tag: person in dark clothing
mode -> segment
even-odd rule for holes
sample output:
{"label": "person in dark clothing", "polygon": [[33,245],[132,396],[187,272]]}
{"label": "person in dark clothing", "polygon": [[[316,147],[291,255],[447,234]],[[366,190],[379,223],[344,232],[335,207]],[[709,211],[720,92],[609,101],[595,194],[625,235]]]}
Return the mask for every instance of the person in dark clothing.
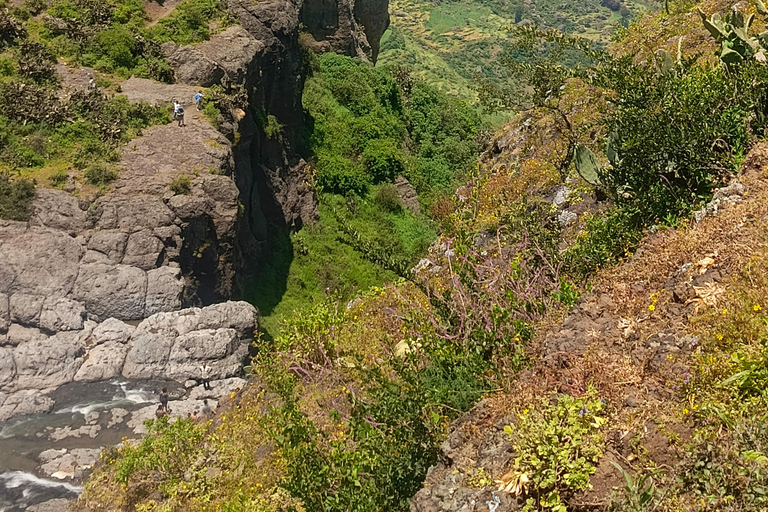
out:
{"label": "person in dark clothing", "polygon": [[162,392],[160,394],[160,402],[162,407],[165,411],[166,413],[170,412],[169,408],[168,407],[169,395],[167,391],[166,387],[162,388]]}

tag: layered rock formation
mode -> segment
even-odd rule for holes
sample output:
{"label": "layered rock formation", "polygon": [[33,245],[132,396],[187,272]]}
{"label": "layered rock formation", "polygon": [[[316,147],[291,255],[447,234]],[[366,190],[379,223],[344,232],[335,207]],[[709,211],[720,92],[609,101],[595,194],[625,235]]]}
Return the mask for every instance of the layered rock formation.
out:
{"label": "layered rock formation", "polygon": [[[11,415],[49,409],[52,404],[43,391],[74,380],[100,380],[114,377],[187,379],[201,359],[216,361],[214,378],[232,376],[242,364],[246,342],[255,325],[255,312],[245,304],[179,311],[182,307],[201,306],[229,299],[236,291],[236,276],[247,276],[264,253],[275,230],[295,229],[316,216],[315,199],[306,184],[305,163],[300,151],[304,122],[301,101],[306,47],[376,60],[379,39],[388,24],[387,0],[344,0],[340,2],[272,0],[261,2],[227,0],[240,23],[195,46],[163,45],[180,83],[171,85],[133,78],[121,84],[121,91],[132,102],[166,103],[178,99],[186,108],[186,127],[171,124],[149,128],[122,149],[119,177],[107,193],[96,196],[39,188],[29,222],[0,222],[0,420]],[[194,109],[193,97],[198,87],[219,84],[231,92],[246,90],[247,104],[224,113],[215,126]],[[268,137],[263,127],[271,115],[281,127],[279,136]],[[232,325],[231,314],[248,318]],[[122,322],[142,321],[136,329]]]}
{"label": "layered rock formation", "polygon": [[257,313],[254,307],[244,302],[226,302],[202,308],[193,308],[151,315],[135,327],[112,317],[100,323],[85,321],[80,329],[59,332],[49,337],[38,329],[37,336],[12,346],[0,346],[0,422],[16,415],[48,411],[54,404],[47,394],[58,386],[72,382],[93,382],[120,377],[136,379],[171,379],[182,382],[199,377],[199,366],[203,360],[210,364],[212,379],[224,379],[238,374],[247,355],[249,344],[257,327]]}

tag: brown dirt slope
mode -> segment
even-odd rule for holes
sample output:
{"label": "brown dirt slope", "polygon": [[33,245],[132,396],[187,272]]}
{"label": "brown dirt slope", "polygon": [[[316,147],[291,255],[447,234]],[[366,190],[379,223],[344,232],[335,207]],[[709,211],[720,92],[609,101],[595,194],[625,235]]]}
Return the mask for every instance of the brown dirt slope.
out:
{"label": "brown dirt slope", "polygon": [[[749,153],[738,181],[744,186],[743,194],[735,194],[730,205],[696,223],[648,235],[634,257],[621,266],[605,269],[596,277],[592,291],[584,295],[565,320],[542,331],[535,344],[535,364],[513,383],[508,390],[484,400],[453,425],[451,434],[441,448],[441,462],[430,471],[424,487],[412,501],[412,512],[447,510],[512,510],[523,504],[512,494],[499,491],[493,481],[502,477],[515,464],[512,446],[503,430],[522,410],[539,399],[558,392],[582,397],[591,383],[608,403],[611,418],[606,430],[606,453],[591,478],[592,489],[584,495],[569,498],[569,510],[590,510],[607,508],[614,490],[624,485],[624,477],[610,462],[618,463],[630,473],[657,467],[671,472],[682,457],[682,447],[693,431],[693,395],[682,390],[702,354],[702,346],[714,339],[723,341],[723,334],[715,334],[725,323],[742,324],[753,321],[736,316],[737,297],[744,289],[756,301],[767,292],[746,270],[756,266],[759,274],[768,251],[768,144],[759,144]],[[758,303],[745,309],[758,315]]]}

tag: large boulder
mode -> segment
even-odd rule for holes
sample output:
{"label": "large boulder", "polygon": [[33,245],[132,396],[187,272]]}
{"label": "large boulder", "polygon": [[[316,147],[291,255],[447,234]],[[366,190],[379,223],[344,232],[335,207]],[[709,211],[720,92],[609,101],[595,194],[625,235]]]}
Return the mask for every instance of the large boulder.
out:
{"label": "large boulder", "polygon": [[39,327],[44,330],[52,332],[63,331],[82,330],[84,326],[84,322],[86,315],[86,310],[82,303],[70,299],[49,297],[45,300],[40,314]]}
{"label": "large boulder", "polygon": [[137,333],[131,341],[131,346],[126,358],[122,371],[123,376],[127,378],[143,379],[162,378],[167,378],[165,371],[174,338],[161,334],[144,333]]}
{"label": "large boulder", "polygon": [[113,317],[124,320],[136,320],[144,317],[147,286],[147,274],[139,268],[125,265],[112,265],[100,263],[82,265],[73,290],[73,298],[85,304],[90,317],[98,321]]}
{"label": "large boulder", "polygon": [[72,380],[79,382],[91,382],[108,380],[120,376],[126,357],[128,350],[128,346],[118,341],[109,341],[92,348],[88,351],[87,356]]}
{"label": "large boulder", "polygon": [[67,295],[72,289],[79,272],[79,263],[85,251],[82,244],[64,232],[41,227],[29,227],[23,223],[0,221],[0,293],[11,294],[18,292],[32,295],[62,297]]}
{"label": "large boulder", "polygon": [[53,388],[72,381],[82,362],[85,351],[84,346],[77,336],[61,333],[50,338],[23,343],[13,349],[13,355],[16,371],[15,384],[18,389],[39,389]]}
{"label": "large boulder", "polygon": [[147,274],[147,287],[145,309],[145,316],[150,316],[160,312],[174,311],[181,308],[184,288],[184,283],[181,269],[177,267],[166,267],[168,266],[150,270]]}
{"label": "large boulder", "polygon": [[109,318],[94,328],[92,332],[91,338],[96,345],[111,342],[126,344],[136,328],[116,318]]}
{"label": "large boulder", "polygon": [[0,392],[0,423],[16,416],[22,416],[39,413],[45,413],[51,411],[54,405],[53,399],[44,392],[36,390],[24,390],[8,393]]}
{"label": "large boulder", "polygon": [[34,226],[43,226],[63,231],[72,236],[76,236],[84,230],[86,225],[86,213],[80,208],[80,204],[77,198],[63,191],[52,189],[38,188],[30,209],[29,223]]}

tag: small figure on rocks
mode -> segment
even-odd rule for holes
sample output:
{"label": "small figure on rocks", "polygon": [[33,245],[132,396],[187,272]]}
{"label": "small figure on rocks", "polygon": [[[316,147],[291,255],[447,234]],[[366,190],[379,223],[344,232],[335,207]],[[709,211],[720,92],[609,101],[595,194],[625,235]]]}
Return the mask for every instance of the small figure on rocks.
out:
{"label": "small figure on rocks", "polygon": [[155,412],[155,415],[158,419],[166,415],[167,415],[167,413],[164,408],[164,407],[161,403],[157,408]]}
{"label": "small figure on rocks", "polygon": [[202,109],[202,101],[203,97],[202,93],[198,91],[194,96],[195,104],[196,102],[196,107],[197,111],[203,110]]}
{"label": "small figure on rocks", "polygon": [[88,90],[90,90],[91,91],[96,89],[96,85],[95,80],[93,77],[91,77],[88,84]]}
{"label": "small figure on rocks", "polygon": [[170,412],[169,408],[168,407],[169,395],[166,387],[162,388],[162,392],[160,394],[160,400],[161,406],[166,413]]}
{"label": "small figure on rocks", "polygon": [[205,361],[200,365],[201,379],[204,390],[211,390],[210,382],[210,371],[211,369]]}
{"label": "small figure on rocks", "polygon": [[201,417],[206,419],[211,412],[211,409],[206,398],[203,401],[203,406],[201,409]]}
{"label": "small figure on rocks", "polygon": [[184,119],[184,112],[183,108],[179,102],[173,99],[173,106],[174,110],[173,119],[174,121],[178,121],[178,126],[180,127],[185,126]]}

